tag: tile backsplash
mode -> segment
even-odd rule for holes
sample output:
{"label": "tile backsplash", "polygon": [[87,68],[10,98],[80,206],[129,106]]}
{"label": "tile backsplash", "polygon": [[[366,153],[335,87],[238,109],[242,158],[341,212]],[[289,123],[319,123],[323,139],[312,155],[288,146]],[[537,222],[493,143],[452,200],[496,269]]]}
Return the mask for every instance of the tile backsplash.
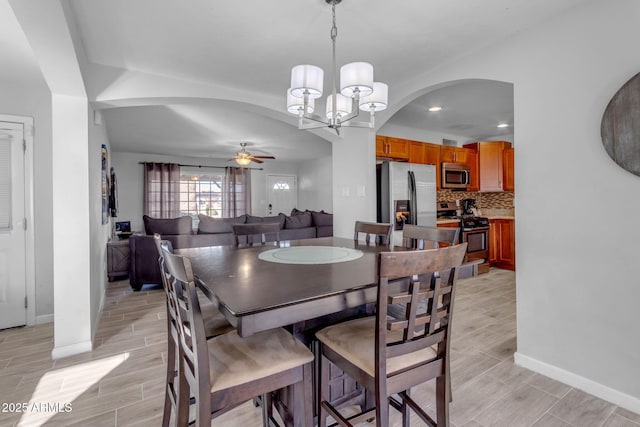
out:
{"label": "tile backsplash", "polygon": [[476,200],[476,206],[480,209],[508,209],[513,208],[514,192],[510,191],[500,192],[466,192],[446,190],[437,191],[437,202],[454,202],[460,199],[471,198]]}

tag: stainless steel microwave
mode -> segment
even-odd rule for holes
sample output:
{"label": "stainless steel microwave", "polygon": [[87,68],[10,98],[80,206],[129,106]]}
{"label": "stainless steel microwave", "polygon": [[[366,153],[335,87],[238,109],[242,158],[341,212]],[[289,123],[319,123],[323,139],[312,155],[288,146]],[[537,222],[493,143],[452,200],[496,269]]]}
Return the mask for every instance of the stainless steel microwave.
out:
{"label": "stainless steel microwave", "polygon": [[451,189],[466,190],[470,183],[470,170],[468,165],[460,163],[447,163],[442,163],[441,188],[446,189]]}

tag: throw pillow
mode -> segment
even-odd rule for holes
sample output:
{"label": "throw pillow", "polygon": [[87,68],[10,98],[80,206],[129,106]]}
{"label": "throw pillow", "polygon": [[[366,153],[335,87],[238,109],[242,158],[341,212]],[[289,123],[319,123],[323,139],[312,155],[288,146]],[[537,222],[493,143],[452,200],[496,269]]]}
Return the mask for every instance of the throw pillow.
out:
{"label": "throw pillow", "polygon": [[233,218],[213,218],[206,215],[200,214],[198,215],[199,221],[198,230],[198,234],[209,234],[228,233],[232,233],[232,224],[245,224],[247,215],[243,215]]}
{"label": "throw pillow", "polygon": [[324,211],[317,212],[315,211],[311,211],[312,218],[313,220],[313,224],[316,226],[332,226],[333,224],[333,215],[329,213],[325,213]]}
{"label": "throw pillow", "polygon": [[176,218],[168,219],[153,218],[143,214],[143,219],[146,235],[152,235],[156,233],[163,235],[169,235],[192,234],[192,220],[190,216],[184,216]]}
{"label": "throw pillow", "polygon": [[289,229],[306,228],[312,226],[312,217],[310,212],[301,212],[294,215],[285,218],[285,229]]}

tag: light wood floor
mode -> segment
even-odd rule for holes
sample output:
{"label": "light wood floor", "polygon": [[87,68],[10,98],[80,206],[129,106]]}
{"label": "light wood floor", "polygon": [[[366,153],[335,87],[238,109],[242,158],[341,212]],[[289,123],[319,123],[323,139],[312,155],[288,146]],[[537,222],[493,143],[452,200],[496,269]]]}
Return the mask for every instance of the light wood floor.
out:
{"label": "light wood floor", "polygon": [[[93,352],[54,361],[50,358],[53,342],[53,324],[0,331],[0,404],[0,426],[76,425],[81,426],[159,426],[161,421],[164,387],[166,350],[164,293],[161,288],[132,292],[127,281],[111,282]],[[640,427],[640,416],[578,390],[514,365],[512,355],[516,348],[515,299],[514,273],[493,268],[490,273],[460,281],[455,304],[452,344],[452,376],[454,400],[450,407],[452,425],[458,427],[496,426],[503,427],[531,426],[540,427],[571,426]],[[214,421],[215,426],[261,426],[260,411],[248,403]],[[429,383],[412,390],[418,401],[427,402],[433,412],[433,384]],[[9,404],[24,404],[26,411],[18,412]],[[394,427],[400,425],[399,417],[392,411]],[[415,418],[411,425],[424,425]]]}

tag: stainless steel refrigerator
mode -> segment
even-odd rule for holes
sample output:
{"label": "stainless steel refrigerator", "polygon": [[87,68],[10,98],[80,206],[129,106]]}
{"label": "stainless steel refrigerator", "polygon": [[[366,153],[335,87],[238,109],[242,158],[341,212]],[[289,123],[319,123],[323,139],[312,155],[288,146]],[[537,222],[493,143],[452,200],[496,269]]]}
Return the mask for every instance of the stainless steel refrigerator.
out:
{"label": "stainless steel refrigerator", "polygon": [[394,223],[393,240],[393,245],[400,245],[402,241],[402,229],[404,224],[412,224],[435,227],[436,223],[436,166],[401,162],[385,161],[380,166],[378,174],[377,190],[378,202],[378,222]]}

